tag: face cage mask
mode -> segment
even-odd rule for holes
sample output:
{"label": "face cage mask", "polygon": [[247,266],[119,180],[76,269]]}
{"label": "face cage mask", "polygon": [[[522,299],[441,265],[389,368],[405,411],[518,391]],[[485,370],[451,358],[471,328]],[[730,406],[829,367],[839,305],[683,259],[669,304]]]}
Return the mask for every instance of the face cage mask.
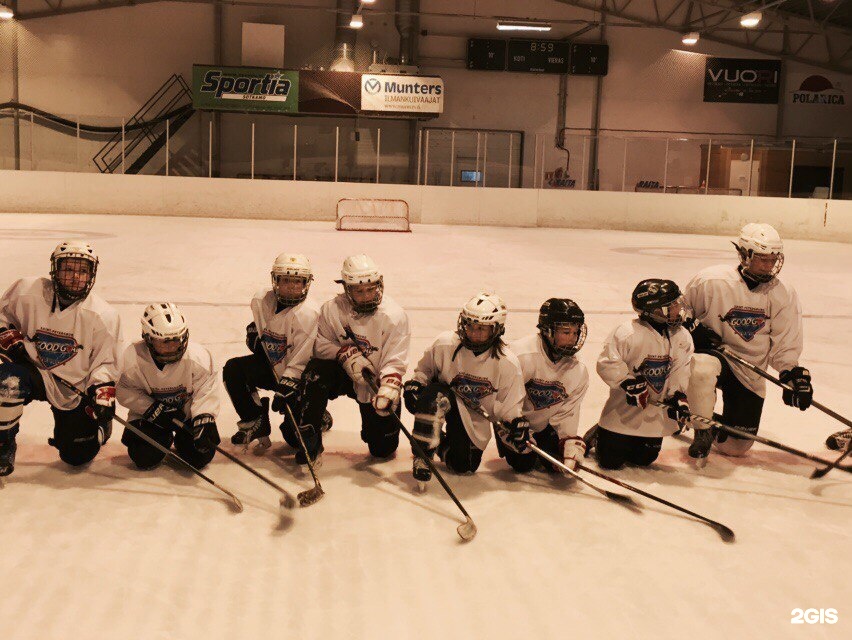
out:
{"label": "face cage mask", "polygon": [[[492,347],[503,334],[505,330],[505,326],[499,323],[491,324],[482,323],[460,314],[457,325],[457,333],[463,346],[469,350],[481,353]],[[486,341],[482,343],[473,343],[467,336],[466,327],[474,324],[485,326],[490,326],[494,328],[491,337]]]}
{"label": "face cage mask", "polygon": [[174,354],[162,355],[157,352],[153,342],[153,338],[143,333],[143,338],[153,360],[158,364],[163,365],[173,363],[180,361],[186,352],[188,344],[188,331],[178,338],[160,338],[160,340],[172,341],[176,340],[180,340],[180,347]]}
{"label": "face cage mask", "polygon": [[364,302],[356,302],[350,291],[350,287],[359,285],[350,285],[344,284],[344,290],[349,301],[352,306],[354,311],[359,314],[369,314],[374,312],[382,302],[383,294],[383,276],[375,283],[362,283],[365,284],[376,284],[376,296],[372,301]]}
{"label": "face cage mask", "polygon": [[[79,255],[75,256],[63,256],[57,259],[52,259],[50,274],[55,294],[59,300],[65,303],[72,303],[86,298],[93,287],[95,280],[97,269],[97,263],[90,258]],[[91,273],[86,287],[81,291],[77,292],[69,290],[59,279],[58,274],[61,262],[70,259],[75,259],[82,260],[91,265]]]}
{"label": "face cage mask", "polygon": [[[644,318],[654,323],[664,325],[672,328],[681,326],[692,314],[682,295],[673,302],[657,308],[652,311],[641,312],[640,317]],[[675,320],[670,319],[669,308],[676,303],[680,303],[680,310]]]}
{"label": "face cage mask", "polygon": [[751,262],[754,254],[752,250],[746,250],[736,246],[740,256],[740,262],[743,275],[754,282],[761,283],[769,282],[777,276],[783,266],[784,260],[784,252],[768,254],[776,256],[775,264],[769,274],[765,274],[757,275],[750,271]]}
{"label": "face cage mask", "polygon": [[[275,274],[274,271],[271,275],[273,290],[279,303],[286,307],[292,307],[304,301],[307,297],[311,281],[314,279],[312,275],[308,277],[286,274]],[[304,282],[302,291],[298,296],[290,298],[282,296],[278,291],[277,280],[280,277],[297,277],[302,278]]]}
{"label": "face cage mask", "polygon": [[585,341],[587,334],[587,327],[585,323],[581,324],[576,343],[572,346],[564,347],[555,347],[554,334],[557,328],[574,325],[578,323],[560,322],[545,326],[540,327],[540,332],[544,339],[550,355],[557,359],[575,355],[582,347]]}

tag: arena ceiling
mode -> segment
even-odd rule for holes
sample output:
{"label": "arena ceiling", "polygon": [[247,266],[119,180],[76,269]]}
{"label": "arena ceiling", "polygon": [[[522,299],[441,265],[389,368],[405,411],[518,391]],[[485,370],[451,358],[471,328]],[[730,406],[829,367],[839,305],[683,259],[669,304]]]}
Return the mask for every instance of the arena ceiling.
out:
{"label": "arena ceiling", "polygon": [[[551,0],[554,5],[570,5],[590,12],[582,24],[572,30],[572,37],[593,36],[604,22],[610,26],[664,29],[679,33],[698,32],[702,39],[727,44],[762,55],[796,61],[833,71],[852,73],[852,0],[754,0],[743,2],[728,0]],[[17,16],[23,21],[65,14],[108,9],[115,7],[150,3],[158,0],[17,0]],[[328,0],[326,8],[314,3],[262,0],[175,0],[184,2],[219,3],[225,6],[276,6],[334,12],[337,2]],[[429,16],[487,19],[496,17],[487,15],[487,3],[481,3],[478,13],[429,12],[429,2],[421,2],[421,18],[428,20]],[[740,26],[739,19],[743,14],[760,10],[764,18],[756,28],[746,29]],[[364,8],[364,13],[390,13],[393,9],[389,2]],[[523,15],[499,17],[523,19]],[[1,0],[11,5],[15,0]]]}

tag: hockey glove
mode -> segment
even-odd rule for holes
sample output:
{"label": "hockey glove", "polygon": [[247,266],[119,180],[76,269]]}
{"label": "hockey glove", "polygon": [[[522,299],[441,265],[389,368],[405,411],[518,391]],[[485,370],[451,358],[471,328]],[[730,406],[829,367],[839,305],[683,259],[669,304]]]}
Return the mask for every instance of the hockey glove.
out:
{"label": "hockey glove", "polygon": [[648,402],[648,395],[647,382],[641,375],[635,378],[629,378],[622,382],[620,386],[625,391],[627,404],[631,406],[637,406],[644,410]]}
{"label": "hockey glove", "polygon": [[286,377],[282,377],[279,383],[272,400],[271,409],[276,412],[284,414],[286,410],[286,406],[297,398],[300,392],[301,384],[299,379]]}
{"label": "hockey glove", "polygon": [[523,454],[527,453],[531,451],[528,445],[530,437],[530,423],[524,418],[520,417],[508,422],[498,423],[497,433],[504,445],[516,453]]}
{"label": "hockey glove", "polygon": [[337,359],[351,379],[357,384],[367,384],[363,373],[366,371],[375,378],[375,372],[369,360],[363,356],[358,347],[354,345],[344,346],[338,353]]}
{"label": "hockey glove", "polygon": [[154,401],[142,416],[142,420],[164,429],[173,431],[175,428],[174,419],[177,418],[182,421],[183,415],[183,410],[159,401]]}
{"label": "hockey glove", "polygon": [[576,470],[577,465],[582,459],[586,451],[586,445],[583,439],[577,436],[567,437],[559,439],[559,451],[563,464],[572,470]]}
{"label": "hockey glove", "polygon": [[0,347],[13,362],[20,363],[27,362],[29,358],[26,352],[23,335],[20,332],[13,324],[8,327],[4,327],[0,328]]}
{"label": "hockey glove", "polygon": [[388,416],[391,412],[395,411],[399,403],[401,388],[401,378],[395,375],[390,375],[383,378],[377,393],[372,400],[373,407],[379,416]]}
{"label": "hockey glove", "polygon": [[259,333],[255,322],[252,322],[246,326],[246,345],[251,352],[257,353],[257,350],[261,345],[259,341]]}
{"label": "hockey glove", "polygon": [[415,415],[421,392],[424,387],[422,383],[416,380],[410,380],[404,384],[403,397],[405,406],[408,412]]}
{"label": "hockey glove", "polygon": [[699,322],[695,321],[690,330],[696,351],[707,351],[719,348],[723,342],[721,336],[711,328]]}
{"label": "hockey glove", "polygon": [[679,429],[684,429],[689,427],[690,423],[690,417],[689,406],[687,402],[687,397],[683,392],[677,391],[670,397],[663,402],[667,407],[667,416],[678,424]]}
{"label": "hockey glove", "polygon": [[195,417],[184,426],[186,430],[192,438],[195,449],[202,454],[208,453],[215,448],[219,441],[217,428],[215,420],[213,416],[209,414],[202,414]]}
{"label": "hockey glove", "polygon": [[803,411],[811,405],[813,393],[813,389],[811,383],[811,377],[809,371],[800,366],[796,366],[789,370],[782,371],[779,376],[780,381],[792,389],[783,389],[783,400],[785,404],[792,407],[796,407]]}
{"label": "hockey glove", "polygon": [[101,423],[106,423],[112,420],[115,414],[115,401],[116,389],[114,381],[90,385],[87,390],[87,393],[90,404],[86,409],[87,415]]}

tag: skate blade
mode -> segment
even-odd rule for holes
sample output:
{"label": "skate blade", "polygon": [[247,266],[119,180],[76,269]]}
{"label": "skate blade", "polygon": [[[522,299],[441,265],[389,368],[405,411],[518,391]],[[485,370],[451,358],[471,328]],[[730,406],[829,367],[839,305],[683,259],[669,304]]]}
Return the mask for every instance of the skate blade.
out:
{"label": "skate blade", "polygon": [[[271,446],[271,441],[269,437],[262,437],[257,440],[252,452],[253,455],[258,456],[262,456]],[[246,445],[246,450],[248,448]]]}
{"label": "skate blade", "polygon": [[416,491],[421,494],[422,494],[426,493],[428,488],[428,484],[426,481],[418,480],[416,482]]}
{"label": "skate blade", "polygon": [[708,460],[708,456],[701,458],[692,458],[692,464],[694,468],[700,470],[705,468]]}

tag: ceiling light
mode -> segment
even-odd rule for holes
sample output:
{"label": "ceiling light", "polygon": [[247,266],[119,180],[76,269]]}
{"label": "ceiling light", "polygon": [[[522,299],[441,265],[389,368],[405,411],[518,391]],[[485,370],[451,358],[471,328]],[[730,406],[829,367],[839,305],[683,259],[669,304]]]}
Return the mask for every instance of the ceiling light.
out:
{"label": "ceiling light", "polygon": [[758,25],[762,18],[762,14],[760,11],[756,11],[743,15],[740,19],[740,26],[747,28],[752,28]]}
{"label": "ceiling light", "polygon": [[375,2],[375,0],[361,0],[361,4],[374,4]]}
{"label": "ceiling light", "polygon": [[499,20],[497,24],[497,29],[503,31],[539,31],[543,32],[550,31],[553,26],[549,23],[545,22],[531,21],[504,20]]}
{"label": "ceiling light", "polygon": [[700,36],[698,32],[691,32],[689,33],[683,34],[682,39],[682,44],[691,46],[694,45],[698,42]]}
{"label": "ceiling light", "polygon": [[0,3],[0,20],[10,20],[14,17],[14,13],[7,5]]}
{"label": "ceiling light", "polygon": [[359,29],[363,27],[363,17],[359,14],[353,14],[351,18],[349,26],[355,29]]}

